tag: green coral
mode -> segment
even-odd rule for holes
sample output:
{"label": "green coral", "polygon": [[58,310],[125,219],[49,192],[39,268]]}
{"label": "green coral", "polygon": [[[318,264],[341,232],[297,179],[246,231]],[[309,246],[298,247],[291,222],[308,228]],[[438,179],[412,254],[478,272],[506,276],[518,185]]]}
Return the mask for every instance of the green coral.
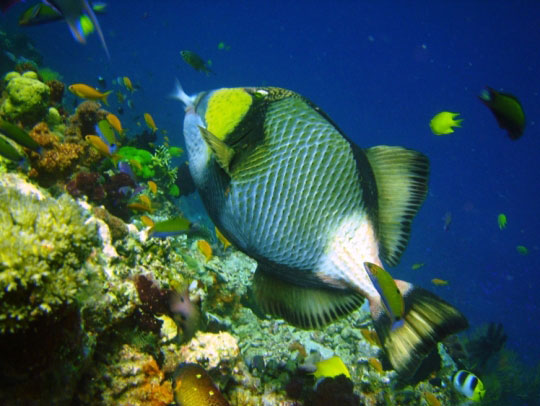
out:
{"label": "green coral", "polygon": [[63,77],[57,72],[47,67],[43,67],[45,68],[39,68],[37,72],[37,73],[40,76],[44,83],[52,80],[55,80],[62,81]]}
{"label": "green coral", "polygon": [[126,146],[121,148],[117,151],[117,155],[120,157],[120,161],[125,161],[129,163],[135,175],[144,179],[149,179],[155,175],[155,171],[151,168],[152,158],[152,154],[148,151],[144,149],[140,149],[130,146]]}
{"label": "green coral", "polygon": [[57,200],[13,174],[5,174],[0,181],[0,333],[13,332],[28,328],[32,322],[66,305],[74,302],[79,288],[88,282],[91,273],[85,266],[85,262],[98,238],[96,228],[85,223],[88,217],[80,206],[68,195],[63,195]]}
{"label": "green coral", "polygon": [[179,196],[179,191],[175,185],[178,169],[172,162],[173,157],[179,157],[184,151],[178,147],[169,147],[162,145],[157,148],[154,154],[146,150],[128,146],[120,148],[117,153],[121,161],[125,161],[129,163],[135,175],[140,178],[145,179],[152,179],[166,188],[171,196]]}
{"label": "green coral", "polygon": [[47,107],[50,95],[50,90],[48,86],[37,79],[28,74],[19,75],[12,73],[8,73],[5,77],[8,82],[6,87],[7,97],[0,107],[0,114],[7,120],[13,122],[20,121],[27,125],[31,125],[41,120],[47,112]]}

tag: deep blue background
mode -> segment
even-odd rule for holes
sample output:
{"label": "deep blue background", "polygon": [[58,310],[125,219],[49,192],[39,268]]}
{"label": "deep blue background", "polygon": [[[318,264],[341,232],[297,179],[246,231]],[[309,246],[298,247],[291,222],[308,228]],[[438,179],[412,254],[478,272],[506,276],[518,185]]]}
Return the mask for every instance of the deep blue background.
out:
{"label": "deep blue background", "polygon": [[[112,58],[108,61],[95,34],[85,47],[73,41],[64,23],[21,29],[30,35],[45,58],[44,64],[62,73],[67,83],[80,82],[96,85],[99,74],[111,82],[116,76],[127,76],[142,88],[132,96],[135,108],[120,118],[132,134],[136,133],[143,112],[152,112],[158,127],[167,130],[172,143],[182,144],[182,104],[167,98],[177,77],[188,93],[219,87],[245,85],[273,85],[297,90],[323,108],[353,140],[363,147],[381,144],[400,145],[420,150],[431,159],[430,195],[413,224],[412,238],[400,265],[392,270],[393,275],[432,290],[460,308],[467,315],[473,327],[488,321],[502,322],[509,336],[509,345],[533,363],[540,359],[540,313],[538,295],[540,207],[540,140],[537,123],[540,110],[540,3],[535,1],[421,1],[413,2],[303,1],[109,1],[108,13],[99,17]],[[527,129],[522,139],[513,142],[498,127],[490,112],[476,97],[485,85],[515,94],[521,101],[527,114]],[[445,137],[433,136],[428,125],[432,116],[442,110],[461,112],[464,127]],[[181,60],[179,50],[190,49],[213,61],[215,75],[209,76],[196,72]],[[0,22],[11,27],[23,8],[20,4],[1,17]],[[509,224],[505,230],[498,230],[497,214],[506,213]],[[434,287],[429,281],[435,277],[450,280],[449,287]],[[443,230],[445,212],[451,212],[453,220],[448,231]],[[528,247],[529,255],[520,257],[515,248],[517,244]],[[217,50],[220,40],[231,46],[229,51]],[[427,264],[417,271],[410,268],[416,261]]]}

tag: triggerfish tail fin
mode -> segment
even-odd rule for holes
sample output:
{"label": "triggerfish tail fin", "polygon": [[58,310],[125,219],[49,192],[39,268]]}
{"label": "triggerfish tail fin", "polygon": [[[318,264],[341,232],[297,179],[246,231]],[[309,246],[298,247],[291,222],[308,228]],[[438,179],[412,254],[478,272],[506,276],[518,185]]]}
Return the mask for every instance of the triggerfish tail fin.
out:
{"label": "triggerfish tail fin", "polygon": [[264,312],[284,319],[296,326],[309,329],[317,329],[322,327],[342,316],[349,314],[362,305],[364,297],[353,291],[314,286],[307,287],[285,282],[279,278],[273,277],[269,271],[265,271],[259,266],[254,276],[253,288],[255,300]]}
{"label": "triggerfish tail fin", "polygon": [[427,195],[429,171],[429,162],[426,156],[418,152],[400,147],[386,146],[377,146],[365,150],[367,156],[373,170],[377,186],[379,210],[379,225],[382,256],[391,266],[396,265],[407,244],[410,234],[412,221]]}
{"label": "triggerfish tail fin", "polygon": [[399,324],[392,325],[392,321],[380,300],[371,300],[370,307],[376,331],[390,362],[399,375],[406,377],[412,376],[421,364],[423,359],[435,348],[437,343],[450,335],[458,332],[468,327],[468,323],[466,319],[458,310],[435,295],[423,289],[415,287],[407,282],[396,280],[396,284],[400,290],[404,300],[404,314]]}
{"label": "triggerfish tail fin", "polygon": [[196,98],[196,96],[190,96],[185,93],[178,79],[176,79],[175,82],[175,89],[171,95],[171,97],[180,101],[183,102],[186,107],[186,108],[191,106],[193,105]]}

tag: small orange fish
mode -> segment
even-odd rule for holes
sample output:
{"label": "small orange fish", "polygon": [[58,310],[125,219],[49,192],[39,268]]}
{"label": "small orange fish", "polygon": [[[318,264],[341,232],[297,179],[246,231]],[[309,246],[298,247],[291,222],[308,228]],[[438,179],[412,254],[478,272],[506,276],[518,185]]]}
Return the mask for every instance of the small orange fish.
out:
{"label": "small orange fish", "polygon": [[148,181],[148,186],[152,193],[155,195],[157,194],[157,189],[158,191],[157,185],[156,183],[152,181]]}
{"label": "small orange fish", "polygon": [[101,100],[104,104],[108,105],[107,97],[112,91],[108,91],[103,93],[96,89],[88,85],[79,83],[80,84],[73,84],[68,87],[69,91],[70,91],[77,96],[81,98],[92,100]]}
{"label": "small orange fish", "polygon": [[424,393],[424,397],[426,401],[429,406],[441,406],[441,403],[433,393],[427,391],[425,392]]}
{"label": "small orange fish", "polygon": [[231,244],[216,226],[215,228],[215,232],[218,239],[223,245],[225,251],[230,245],[231,247]]}
{"label": "small orange fish", "polygon": [[374,357],[370,357],[369,359],[368,357],[368,362],[379,374],[383,372],[384,371],[383,368],[382,364],[378,359]]}
{"label": "small orange fish", "polygon": [[96,149],[105,156],[110,157],[112,155],[109,147],[99,136],[93,135],[87,135],[85,138],[87,142],[88,142]]}
{"label": "small orange fish", "polygon": [[432,283],[437,286],[445,286],[449,284],[449,281],[437,278],[435,278],[431,280]]}
{"label": "small orange fish", "polygon": [[123,83],[127,90],[129,90],[131,92],[135,91],[134,90],[132,83],[129,77],[125,76],[124,78],[123,76]]}
{"label": "small orange fish", "polygon": [[154,222],[152,219],[145,215],[143,215],[142,217],[141,215],[141,220],[145,226],[146,225],[148,227],[153,227],[155,223]]}
{"label": "small orange fish", "polygon": [[147,125],[152,131],[153,132],[157,131],[158,128],[157,128],[153,118],[149,113],[144,113],[144,118]]}
{"label": "small orange fish", "polygon": [[376,331],[367,328],[364,328],[360,329],[362,335],[371,345],[379,347],[382,347],[378,336],[376,332]]}
{"label": "small orange fish", "polygon": [[150,198],[146,195],[142,194],[143,195],[139,195],[139,200],[151,210],[152,208],[152,206]]}
{"label": "small orange fish", "polygon": [[212,257],[212,249],[210,245],[207,241],[201,239],[197,241],[197,246],[198,250],[202,253],[206,260],[207,261],[209,261]]}
{"label": "small orange fish", "polygon": [[122,124],[117,116],[111,113],[109,113],[108,115],[107,113],[106,119],[111,126],[120,134],[124,133],[123,132]]}
{"label": "small orange fish", "polygon": [[127,207],[135,211],[147,212],[151,213],[152,211],[152,209],[146,205],[141,203],[135,202],[127,205]]}

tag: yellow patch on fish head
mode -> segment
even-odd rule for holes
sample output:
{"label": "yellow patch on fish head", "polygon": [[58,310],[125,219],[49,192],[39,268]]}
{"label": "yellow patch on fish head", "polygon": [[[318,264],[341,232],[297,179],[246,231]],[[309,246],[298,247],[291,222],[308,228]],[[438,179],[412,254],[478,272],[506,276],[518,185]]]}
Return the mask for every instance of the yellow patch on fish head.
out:
{"label": "yellow patch on fish head", "polygon": [[236,127],[242,120],[250,108],[253,100],[250,94],[243,88],[224,88],[218,90],[213,93],[209,100],[205,114],[205,120],[207,125],[207,129],[219,139],[223,141]]}

